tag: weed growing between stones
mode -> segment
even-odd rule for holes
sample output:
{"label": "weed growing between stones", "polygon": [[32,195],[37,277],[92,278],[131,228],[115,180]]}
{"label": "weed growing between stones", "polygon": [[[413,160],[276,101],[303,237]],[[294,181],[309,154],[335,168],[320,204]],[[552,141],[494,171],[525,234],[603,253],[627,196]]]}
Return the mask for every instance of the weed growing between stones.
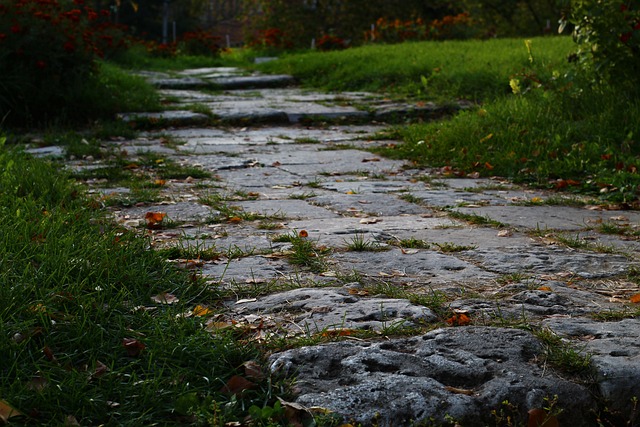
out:
{"label": "weed growing between stones", "polygon": [[469,214],[457,211],[448,210],[447,212],[448,216],[455,219],[462,220],[474,225],[487,226],[497,228],[502,228],[506,226],[505,224],[498,221],[492,219],[487,216],[482,216],[475,214]]}
{"label": "weed growing between stones", "polygon": [[313,241],[308,238],[307,232],[303,230],[297,233],[295,230],[290,233],[276,236],[271,240],[274,242],[291,242],[292,248],[286,252],[287,259],[293,264],[308,268],[315,273],[320,273],[326,270],[327,265],[325,255],[329,253],[330,249],[326,247],[318,247]]}
{"label": "weed growing between stones", "polygon": [[578,349],[548,329],[544,328],[537,328],[533,330],[534,335],[542,342],[545,350],[544,358],[542,363],[569,375],[574,376],[588,382],[593,381],[593,368],[591,362],[591,356]]}
{"label": "weed growing between stones", "polygon": [[367,251],[384,251],[390,249],[382,245],[376,241],[366,240],[364,233],[356,233],[351,239],[350,241],[345,241],[346,245],[346,249],[350,251],[362,252]]}

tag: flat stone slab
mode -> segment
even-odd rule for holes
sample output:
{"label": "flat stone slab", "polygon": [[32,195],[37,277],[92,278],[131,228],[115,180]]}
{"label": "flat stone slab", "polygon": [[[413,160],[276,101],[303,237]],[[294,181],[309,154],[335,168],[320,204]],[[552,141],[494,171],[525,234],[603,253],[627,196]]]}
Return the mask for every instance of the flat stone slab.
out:
{"label": "flat stone slab", "polygon": [[495,421],[490,411],[504,409],[502,402],[507,401],[518,409],[511,417],[519,423],[526,423],[526,411],[546,406],[544,399],[558,395],[558,406],[565,409],[558,419],[561,425],[586,425],[589,414],[585,408],[593,407],[595,400],[585,387],[568,381],[536,363],[543,352],[541,345],[530,333],[521,330],[481,327],[460,327],[434,330],[422,336],[378,342],[342,342],[301,348],[275,354],[270,358],[271,368],[274,372],[296,376],[297,403],[310,407],[322,407],[331,410],[347,423],[388,427],[424,422],[444,423],[448,415],[462,425],[473,426],[493,425]]}
{"label": "flat stone slab", "polygon": [[348,252],[336,254],[334,258],[344,271],[357,271],[361,273],[384,278],[396,277],[408,281],[416,282],[423,284],[451,282],[477,281],[495,279],[498,275],[477,267],[454,256],[443,254],[430,250],[420,250],[416,252],[406,253],[396,247],[388,251],[372,252]]}
{"label": "flat stone slab", "polygon": [[619,411],[622,415],[621,419],[630,419],[635,415],[632,410],[633,406],[631,399],[640,395],[640,319],[626,319],[614,322],[600,322],[584,318],[575,318],[560,317],[548,319],[543,324],[559,335],[572,341],[581,353],[590,355],[596,374],[599,391],[606,400],[609,407],[612,411]]}
{"label": "flat stone slab", "polygon": [[168,110],[168,111],[145,113],[125,113],[117,115],[119,119],[127,123],[134,124],[141,127],[148,126],[158,127],[159,126],[189,126],[206,124],[211,121],[210,117],[201,113],[195,113],[190,111]]}
{"label": "flat stone slab", "polygon": [[390,328],[412,327],[434,321],[436,317],[428,308],[410,303],[408,300],[377,297],[362,297],[357,295],[357,287],[355,293],[350,293],[348,288],[304,288],[268,295],[232,308],[233,315],[262,314],[271,315],[280,326],[294,334],[314,335],[335,331],[343,331],[346,336],[350,329],[361,329],[380,332]]}
{"label": "flat stone slab", "polygon": [[497,221],[516,227],[520,227],[528,229],[553,230],[578,230],[608,221],[617,216],[624,215],[636,222],[640,221],[640,213],[624,211],[597,211],[565,206],[488,206],[472,208],[458,208],[454,210],[464,213],[485,216]]}

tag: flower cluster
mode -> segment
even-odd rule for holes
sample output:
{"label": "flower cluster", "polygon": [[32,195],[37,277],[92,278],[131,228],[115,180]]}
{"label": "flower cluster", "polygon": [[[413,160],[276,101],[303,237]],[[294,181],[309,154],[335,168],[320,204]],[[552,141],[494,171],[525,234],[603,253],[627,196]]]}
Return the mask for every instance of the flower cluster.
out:
{"label": "flower cluster", "polygon": [[181,36],[179,43],[181,53],[192,55],[212,56],[216,57],[220,55],[222,49],[220,45],[221,38],[212,34],[208,31],[200,30],[187,32]]}
{"label": "flower cluster", "polygon": [[3,117],[6,113],[31,115],[40,113],[50,103],[64,98],[65,90],[83,80],[95,70],[95,57],[102,57],[122,47],[126,43],[120,29],[108,23],[108,12],[104,11],[99,12],[86,5],[84,0],[63,1],[59,0],[0,0],[0,73],[3,77],[3,83],[0,87],[0,105]]}
{"label": "flower cluster", "polygon": [[339,37],[331,35],[326,34],[319,38],[316,44],[316,48],[321,51],[337,50],[341,50],[347,48],[347,44],[345,40]]}
{"label": "flower cluster", "polygon": [[403,21],[398,19],[394,20],[389,20],[385,18],[379,18],[371,30],[365,33],[365,39],[374,42],[394,43],[412,40],[439,40],[465,38],[473,36],[473,27],[474,23],[468,13],[461,13],[454,16],[446,16],[442,18],[427,22],[420,18],[413,20]]}
{"label": "flower cluster", "polygon": [[269,28],[264,30],[260,30],[251,38],[249,45],[252,47],[275,49],[289,49],[293,47],[293,44],[290,39],[288,34],[278,28]]}

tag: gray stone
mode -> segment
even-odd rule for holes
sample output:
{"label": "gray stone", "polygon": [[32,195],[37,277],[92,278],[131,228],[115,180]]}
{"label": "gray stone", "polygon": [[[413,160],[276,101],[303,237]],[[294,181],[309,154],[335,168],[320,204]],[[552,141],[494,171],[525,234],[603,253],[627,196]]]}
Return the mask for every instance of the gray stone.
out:
{"label": "gray stone", "polygon": [[283,320],[282,327],[296,333],[301,333],[310,335],[331,330],[340,330],[361,329],[375,331],[391,330],[395,328],[416,326],[434,321],[437,317],[426,307],[415,305],[406,300],[375,297],[363,297],[351,293],[345,288],[326,288],[303,288],[261,297],[256,301],[243,304],[233,311],[238,315],[245,315],[249,313],[266,313]]}
{"label": "gray stone", "polygon": [[211,119],[207,115],[200,113],[195,113],[190,111],[170,110],[169,111],[146,113],[127,113],[119,114],[118,118],[123,121],[129,123],[133,123],[137,125],[158,127],[159,126],[185,126],[200,125],[208,123]]}
{"label": "gray stone", "polygon": [[349,421],[366,425],[390,426],[409,425],[413,422],[430,421],[442,423],[448,415],[464,426],[484,426],[496,422],[490,411],[502,409],[502,402],[506,401],[518,408],[515,419],[522,424],[527,410],[544,407],[544,397],[558,396],[558,405],[566,411],[559,417],[560,425],[585,425],[588,412],[584,408],[593,407],[593,398],[586,388],[568,381],[536,364],[536,358],[543,352],[540,344],[530,333],[520,330],[480,327],[461,327],[435,330],[421,337],[370,343],[343,342],[296,349],[273,355],[270,359],[272,371],[296,376],[298,394],[296,402],[306,406],[317,406],[327,408]]}
{"label": "gray stone", "polygon": [[254,76],[220,77],[208,80],[213,83],[216,88],[227,90],[238,89],[263,88],[284,87],[289,86],[295,83],[295,79],[291,76],[287,75],[252,75]]}
{"label": "gray stone", "polygon": [[626,319],[615,322],[599,322],[584,318],[552,318],[542,323],[557,334],[571,340],[572,344],[584,354],[591,355],[591,360],[596,372],[596,379],[600,394],[607,401],[606,406],[613,411],[619,411],[624,419],[630,419],[636,415],[632,401],[633,397],[640,398],[640,319]]}
{"label": "gray stone", "polygon": [[58,146],[46,146],[48,147],[29,148],[24,150],[25,152],[30,154],[36,157],[63,157],[65,154],[65,148]]}

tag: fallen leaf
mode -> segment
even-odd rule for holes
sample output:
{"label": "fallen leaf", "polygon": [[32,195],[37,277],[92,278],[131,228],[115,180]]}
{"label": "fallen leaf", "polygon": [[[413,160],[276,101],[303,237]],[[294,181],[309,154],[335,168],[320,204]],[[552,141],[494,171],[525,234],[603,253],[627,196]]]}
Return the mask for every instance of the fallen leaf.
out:
{"label": "fallen leaf", "polygon": [[255,387],[255,384],[241,376],[237,375],[233,375],[227,382],[220,390],[221,392],[228,393],[234,395],[238,394],[251,389]]}
{"label": "fallen leaf", "polygon": [[67,427],[72,427],[77,426],[79,427],[81,425],[78,421],[75,416],[71,415],[68,415],[65,419],[64,426]]}
{"label": "fallen leaf", "polygon": [[400,248],[402,253],[406,255],[409,255],[416,254],[420,251],[417,249],[408,249]]}
{"label": "fallen leaf", "polygon": [[200,317],[205,316],[212,313],[211,309],[205,306],[201,305],[196,305],[192,311],[193,316],[198,316]]}
{"label": "fallen leaf", "polygon": [[154,182],[155,185],[160,186],[164,186],[166,184],[166,180],[162,179],[156,179]]}
{"label": "fallen leaf", "polygon": [[228,221],[229,223],[236,224],[240,223],[244,220],[241,217],[235,216],[228,219]]}
{"label": "fallen leaf", "polygon": [[31,390],[37,391],[41,391],[46,387],[48,383],[46,379],[43,377],[38,375],[33,378],[32,379],[27,385],[27,388]]}
{"label": "fallen leaf", "polygon": [[539,408],[535,408],[528,411],[529,417],[527,427],[560,427],[556,417],[552,415],[550,415],[544,410]]}
{"label": "fallen leaf", "polygon": [[256,298],[249,298],[247,299],[241,299],[237,301],[236,302],[235,304],[237,305],[246,303],[258,301],[257,300]]}
{"label": "fallen leaf", "polygon": [[55,362],[56,358],[53,352],[49,347],[45,345],[44,349],[43,347],[43,352],[45,356],[48,360],[53,362],[54,360]]}
{"label": "fallen leaf", "polygon": [[466,314],[462,313],[456,313],[448,319],[446,321],[449,325],[454,326],[466,326],[470,324],[471,324],[471,320]]}
{"label": "fallen leaf", "polygon": [[0,400],[0,421],[2,421],[2,424],[7,424],[8,420],[14,417],[21,416],[23,415],[10,405],[4,401]]}
{"label": "fallen leaf", "polygon": [[163,292],[159,294],[151,297],[151,300],[156,303],[170,305],[179,302],[179,298],[174,295],[167,292]]}
{"label": "fallen leaf", "polygon": [[308,232],[306,230],[302,230],[298,233],[299,237],[303,238],[307,238],[308,236]]}
{"label": "fallen leaf", "polygon": [[536,203],[536,204],[544,202],[542,201],[544,200],[540,197],[534,197],[529,201],[532,203]]}
{"label": "fallen leaf", "polygon": [[92,375],[91,374],[91,378],[98,378],[102,376],[109,371],[109,370],[108,366],[97,360],[95,369]]}
{"label": "fallen leaf", "polygon": [[497,233],[497,237],[511,237],[513,234],[514,233],[510,230],[502,230]]}
{"label": "fallen leaf", "polygon": [[375,158],[376,157],[372,158],[366,158],[361,161],[365,163],[368,162],[379,162],[380,160],[380,158]]}
{"label": "fallen leaf", "polygon": [[369,295],[369,292],[366,290],[354,288],[352,288],[348,291],[350,295],[365,296]]}
{"label": "fallen leaf", "polygon": [[537,290],[550,292],[553,290],[548,286],[540,286]]}
{"label": "fallen leaf", "polygon": [[640,303],[640,293],[638,293],[630,297],[630,301],[635,304],[636,303]]}
{"label": "fallen leaf", "polygon": [[129,357],[138,357],[141,353],[146,347],[144,343],[136,339],[130,338],[124,338],[122,343],[125,348]]}
{"label": "fallen leaf", "polygon": [[377,218],[364,218],[359,221],[361,225],[362,224],[374,224],[379,222],[381,221]]}
{"label": "fallen leaf", "polygon": [[152,227],[159,225],[164,219],[166,217],[166,213],[160,212],[147,212],[145,215],[145,219],[147,222],[147,226],[151,228]]}
{"label": "fallen leaf", "polygon": [[313,414],[311,413],[309,409],[302,405],[294,402],[288,402],[278,397],[278,401],[280,402],[281,406],[284,410],[286,421],[287,419],[289,425],[293,427],[300,427],[304,426],[315,425],[314,418]]}
{"label": "fallen leaf", "polygon": [[252,379],[259,380],[263,379],[265,376],[261,366],[257,362],[253,361],[248,361],[243,364],[245,376]]}
{"label": "fallen leaf", "polygon": [[446,386],[445,389],[446,390],[453,393],[458,394],[462,394],[470,396],[474,394],[475,393],[471,390],[453,387],[451,386]]}
{"label": "fallen leaf", "polygon": [[348,191],[344,194],[352,195],[357,194],[357,192],[353,190],[350,190]]}

